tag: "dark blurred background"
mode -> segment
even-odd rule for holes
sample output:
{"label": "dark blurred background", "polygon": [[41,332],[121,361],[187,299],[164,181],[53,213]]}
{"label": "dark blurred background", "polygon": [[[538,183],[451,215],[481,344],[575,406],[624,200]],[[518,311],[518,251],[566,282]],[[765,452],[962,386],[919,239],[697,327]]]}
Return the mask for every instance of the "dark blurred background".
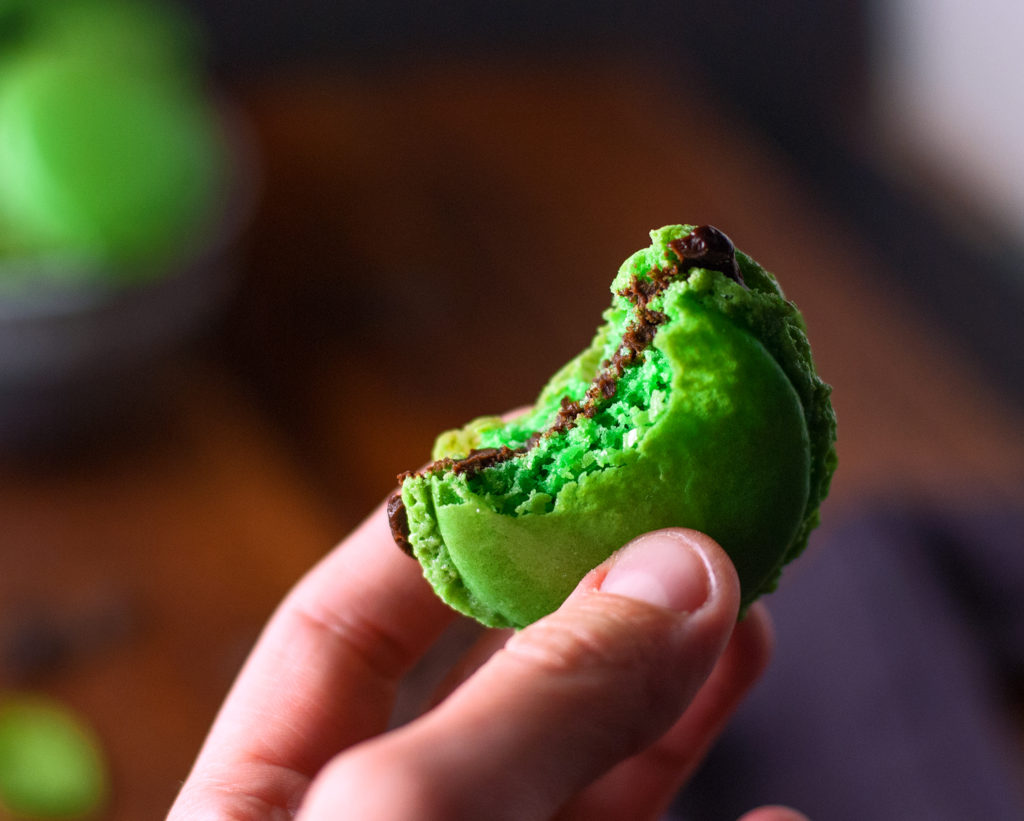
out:
{"label": "dark blurred background", "polygon": [[46,390],[48,414],[24,410],[26,389],[0,386],[12,420],[0,459],[0,689],[52,695],[95,728],[110,767],[111,792],[98,817],[157,818],[169,805],[240,662],[281,594],[390,490],[396,473],[424,461],[437,431],[527,402],[549,374],[590,340],[616,266],[662,223],[713,222],[774,273],[805,315],[821,376],[834,385],[841,462],[820,530],[771,600],[779,626],[779,661],[690,794],[693,818],[734,818],[745,801],[793,802],[817,818],[1020,818],[1024,766],[1019,750],[1024,634],[1021,506],[1024,498],[1024,351],[1019,328],[1024,292],[1020,127],[1023,13],[1007,3],[849,2],[451,2],[299,0],[285,5],[189,0],[204,46],[208,92],[224,122],[231,159],[214,252],[152,292],[92,325],[92,335],[132,325],[125,317],[184,315],[143,360],[118,357],[118,367]]}
{"label": "dark blurred background", "polygon": [[[427,4],[388,0],[382,3],[342,3],[308,0],[256,13],[243,3],[191,1],[211,35],[211,58],[218,72],[228,78],[251,78],[294,67],[343,69],[357,74],[414,72],[426,62],[521,60],[583,62],[615,56],[658,68],[680,96],[669,106],[692,117],[701,115],[689,106],[685,91],[693,84],[789,157],[801,174],[905,275],[884,285],[904,290],[939,323],[951,324],[981,366],[1024,402],[1024,354],[1004,336],[1024,304],[1024,257],[1021,239],[1020,153],[1012,144],[1021,124],[1002,113],[1021,101],[1012,42],[1024,23],[1006,3],[990,2],[973,12],[958,11],[955,4],[785,1],[770,4],[733,0],[711,4],[691,2],[515,2]],[[978,161],[960,150],[961,132],[977,137],[973,151],[982,155],[993,142],[1003,151],[977,173]],[[972,300],[963,301],[959,270],[971,270]],[[991,177],[1001,175],[1016,197],[992,190]],[[967,79],[957,87],[945,81],[956,74]]]}

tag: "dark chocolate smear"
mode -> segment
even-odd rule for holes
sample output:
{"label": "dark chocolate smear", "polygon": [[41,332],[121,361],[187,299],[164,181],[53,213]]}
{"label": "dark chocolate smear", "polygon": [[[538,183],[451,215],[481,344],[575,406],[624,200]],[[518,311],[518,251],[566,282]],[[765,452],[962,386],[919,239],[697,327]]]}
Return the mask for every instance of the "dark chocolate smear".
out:
{"label": "dark chocolate smear", "polygon": [[709,225],[696,227],[688,236],[670,241],[669,248],[678,256],[682,270],[696,267],[719,271],[740,284],[745,286],[735,255],[735,247],[729,237],[718,229]]}
{"label": "dark chocolate smear", "polygon": [[414,556],[412,546],[409,540],[409,529],[407,513],[400,489],[395,491],[388,497],[386,506],[388,519],[392,537],[398,547],[409,556]]}
{"label": "dark chocolate smear", "polygon": [[465,457],[452,463],[451,467],[454,473],[459,474],[465,473],[472,475],[484,469],[508,460],[514,456],[525,452],[525,448],[514,449],[504,446],[500,448],[477,449],[473,450]]}

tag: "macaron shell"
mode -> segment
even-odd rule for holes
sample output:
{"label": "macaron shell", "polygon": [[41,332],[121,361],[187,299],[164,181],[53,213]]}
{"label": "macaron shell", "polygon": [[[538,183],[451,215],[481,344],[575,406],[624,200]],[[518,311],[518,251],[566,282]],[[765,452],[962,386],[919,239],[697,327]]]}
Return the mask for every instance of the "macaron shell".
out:
{"label": "macaron shell", "polygon": [[623,449],[616,467],[589,474],[563,488],[549,513],[512,516],[496,513],[485,499],[470,492],[464,476],[436,475],[427,478],[443,556],[419,556],[432,583],[430,563],[438,564],[447,583],[438,589],[451,605],[489,624],[523,626],[554,610],[589,570],[635,536],[661,527],[684,526],[703,530],[722,543],[738,568],[745,601],[750,601],[771,584],[801,522],[808,499],[809,443],[801,402],[779,365],[756,339],[684,294],[665,306],[672,318],[653,342],[673,363],[673,383],[668,405],[634,449]]}
{"label": "macaron shell", "polygon": [[172,256],[207,215],[221,162],[219,137],[210,111],[175,84],[158,83],[127,70],[119,72],[69,59],[39,59],[19,66],[0,86],[0,209],[5,227],[18,235],[22,245],[69,251],[127,265]]}

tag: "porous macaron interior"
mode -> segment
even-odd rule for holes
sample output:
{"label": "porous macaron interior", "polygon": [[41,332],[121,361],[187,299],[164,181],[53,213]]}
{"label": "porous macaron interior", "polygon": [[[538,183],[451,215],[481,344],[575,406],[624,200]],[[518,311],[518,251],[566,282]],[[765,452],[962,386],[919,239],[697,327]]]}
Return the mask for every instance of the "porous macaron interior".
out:
{"label": "porous macaron interior", "polygon": [[[664,351],[650,344],[668,316],[663,313],[666,290],[674,285],[678,288],[698,270],[718,285],[747,288],[737,267],[733,283],[721,272],[684,265],[681,255],[669,245],[698,231],[714,232],[708,236],[727,244],[729,262],[735,253],[728,239],[714,229],[686,225],[654,231],[655,244],[627,259],[612,285],[613,300],[591,345],[552,377],[528,414],[506,422],[498,417],[483,417],[438,438],[432,457],[458,459],[473,451],[497,449],[515,454],[488,463],[486,469],[467,472],[466,481],[471,492],[485,496],[495,511],[509,516],[550,512],[560,491],[583,476],[620,465],[667,406],[673,380],[672,366]],[[759,281],[757,286],[777,297],[778,288],[771,279]],[[442,492],[439,503],[458,504],[461,496]]]}
{"label": "porous macaron interior", "polygon": [[[615,311],[592,346],[553,379],[530,412],[506,423],[493,418],[478,420],[475,425],[476,441],[469,449],[506,447],[523,452],[466,477],[470,490],[486,497],[497,512],[509,515],[551,512],[561,490],[570,482],[575,483],[584,475],[614,467],[630,449],[635,447],[666,405],[672,377],[671,366],[662,352],[652,349],[618,378],[614,396],[598,404],[593,414],[579,414],[572,425],[563,430],[552,431],[565,404],[582,402],[603,362],[609,360],[620,342],[627,318],[626,311]],[[449,453],[443,442],[436,456],[463,456],[467,451],[467,441],[456,441],[449,442]],[[538,441],[530,442],[540,432]]]}

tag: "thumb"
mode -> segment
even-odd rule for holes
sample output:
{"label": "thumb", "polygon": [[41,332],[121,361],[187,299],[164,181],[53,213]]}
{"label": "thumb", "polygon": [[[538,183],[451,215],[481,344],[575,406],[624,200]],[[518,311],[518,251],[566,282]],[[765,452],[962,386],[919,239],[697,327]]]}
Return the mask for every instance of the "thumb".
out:
{"label": "thumb", "polygon": [[736,623],[740,588],[730,560],[712,539],[694,531],[671,529],[642,535],[589,574],[559,610],[518,633],[441,705],[414,723],[342,755],[312,790],[309,807],[329,811],[332,795],[348,794],[346,808],[352,811],[350,788],[387,771],[387,789],[359,790],[355,794],[374,792],[384,804],[360,808],[365,817],[488,818],[530,819],[550,817],[566,800],[616,764],[656,741],[680,716],[712,670]]}

